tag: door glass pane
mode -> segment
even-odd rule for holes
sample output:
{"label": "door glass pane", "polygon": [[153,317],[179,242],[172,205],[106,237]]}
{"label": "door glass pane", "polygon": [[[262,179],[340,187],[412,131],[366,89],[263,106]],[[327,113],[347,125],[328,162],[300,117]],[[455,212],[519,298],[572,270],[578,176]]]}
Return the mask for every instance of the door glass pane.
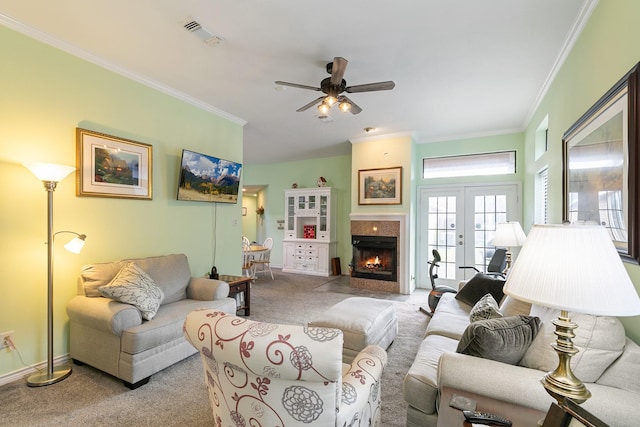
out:
{"label": "door glass pane", "polygon": [[484,272],[492,257],[495,249],[492,243],[496,228],[497,222],[506,222],[506,195],[483,195],[481,196],[475,196],[474,228],[474,265],[476,269]]}
{"label": "door glass pane", "polygon": [[456,197],[440,196],[433,196],[428,198],[428,223],[427,227],[429,260],[433,260],[432,250],[436,249],[439,253],[441,258],[438,269],[435,270],[440,278],[447,279],[455,279],[456,275],[455,253],[456,247]]}

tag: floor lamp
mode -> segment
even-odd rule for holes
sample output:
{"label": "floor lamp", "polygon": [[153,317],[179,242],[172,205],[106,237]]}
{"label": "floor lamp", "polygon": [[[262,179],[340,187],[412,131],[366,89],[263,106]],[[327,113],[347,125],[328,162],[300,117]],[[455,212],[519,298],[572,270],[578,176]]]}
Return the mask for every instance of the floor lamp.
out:
{"label": "floor lamp", "polygon": [[573,373],[570,365],[571,357],[580,351],[573,346],[574,331],[578,326],[569,318],[569,312],[606,316],[632,316],[640,314],[640,298],[605,227],[596,225],[534,225],[531,230],[507,278],[504,288],[504,293],[516,299],[542,306],[561,310],[558,319],[554,320],[556,340],[552,345],[558,355],[559,361],[558,367],[544,376],[541,381],[547,392],[560,402],[566,397],[580,404],[592,395],[584,384]]}
{"label": "floor lamp", "polygon": [[77,236],[64,247],[69,251],[78,253],[84,244],[85,235],[69,231],[61,231],[53,234],[53,192],[59,182],[76,169],[70,166],[41,163],[30,163],[24,165],[39,179],[43,182],[48,198],[48,236],[47,240],[48,262],[48,293],[47,316],[48,325],[47,334],[48,338],[47,369],[47,373],[40,373],[32,375],[27,378],[27,385],[33,387],[50,385],[61,381],[69,376],[72,371],[70,367],[64,367],[54,368],[53,359],[53,244],[55,235],[62,233],[71,233]]}

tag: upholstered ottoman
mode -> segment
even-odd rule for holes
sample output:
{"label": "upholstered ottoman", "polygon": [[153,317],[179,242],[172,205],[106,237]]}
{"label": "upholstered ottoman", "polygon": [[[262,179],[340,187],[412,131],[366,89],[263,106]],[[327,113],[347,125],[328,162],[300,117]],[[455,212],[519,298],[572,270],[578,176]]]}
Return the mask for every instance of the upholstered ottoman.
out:
{"label": "upholstered ottoman", "polygon": [[344,339],[343,354],[343,363],[350,363],[357,354],[368,345],[375,344],[385,349],[391,344],[397,335],[398,328],[396,312],[391,301],[360,297],[352,297],[336,304],[324,312],[318,315],[309,322],[308,326],[336,328],[342,330]]}

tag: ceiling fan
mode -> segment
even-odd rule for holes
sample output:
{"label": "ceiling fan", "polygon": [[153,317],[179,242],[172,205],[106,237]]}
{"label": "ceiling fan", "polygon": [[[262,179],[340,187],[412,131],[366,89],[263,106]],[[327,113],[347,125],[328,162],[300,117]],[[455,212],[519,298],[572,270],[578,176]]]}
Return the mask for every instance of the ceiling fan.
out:
{"label": "ceiling fan", "polygon": [[392,81],[388,81],[373,83],[351,86],[347,86],[346,82],[343,78],[348,61],[341,57],[335,57],[334,60],[326,65],[326,70],[331,76],[322,80],[319,88],[311,86],[281,81],[275,81],[277,85],[288,86],[322,92],[327,95],[318,98],[296,110],[298,112],[302,112],[319,103],[318,109],[322,115],[327,115],[331,107],[337,103],[341,112],[350,112],[353,114],[359,114],[363,109],[346,96],[341,94],[344,92],[353,93],[387,90],[393,89],[396,84]]}

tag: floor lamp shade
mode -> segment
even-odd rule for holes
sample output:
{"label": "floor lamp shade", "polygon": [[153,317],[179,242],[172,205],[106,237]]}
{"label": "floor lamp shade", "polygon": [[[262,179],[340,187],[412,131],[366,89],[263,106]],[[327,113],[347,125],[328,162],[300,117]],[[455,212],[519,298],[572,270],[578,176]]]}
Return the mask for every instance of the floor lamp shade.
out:
{"label": "floor lamp shade", "polygon": [[[53,249],[54,237],[57,233],[53,233],[53,193],[56,187],[57,183],[74,171],[74,167],[62,165],[42,163],[30,163],[25,165],[35,176],[43,182],[47,195],[47,249],[48,253],[47,308],[47,371],[42,373],[34,374],[27,378],[27,385],[33,387],[50,385],[58,382],[68,377],[72,371],[70,367],[54,367],[53,358]],[[72,245],[70,250],[79,251],[83,244],[86,236],[73,232],[61,231],[60,233],[71,233],[77,236],[69,245]],[[74,242],[77,238],[78,242]]]}
{"label": "floor lamp shade", "polygon": [[72,172],[76,170],[76,168],[71,166],[45,163],[25,163],[24,166],[28,168],[40,181],[51,182],[59,182]]}
{"label": "floor lamp shade", "polygon": [[541,381],[547,392],[559,401],[567,397],[578,403],[586,401],[591,395],[582,382],[573,374],[570,364],[571,357],[579,352],[572,342],[577,325],[569,317],[569,312],[613,316],[631,316],[640,314],[640,298],[606,229],[602,226],[574,225],[535,225],[531,230],[524,245],[507,278],[504,288],[504,293],[516,299],[542,306],[560,310],[560,316],[554,321],[556,340],[552,345],[558,355],[559,360],[558,367],[544,376]]}

